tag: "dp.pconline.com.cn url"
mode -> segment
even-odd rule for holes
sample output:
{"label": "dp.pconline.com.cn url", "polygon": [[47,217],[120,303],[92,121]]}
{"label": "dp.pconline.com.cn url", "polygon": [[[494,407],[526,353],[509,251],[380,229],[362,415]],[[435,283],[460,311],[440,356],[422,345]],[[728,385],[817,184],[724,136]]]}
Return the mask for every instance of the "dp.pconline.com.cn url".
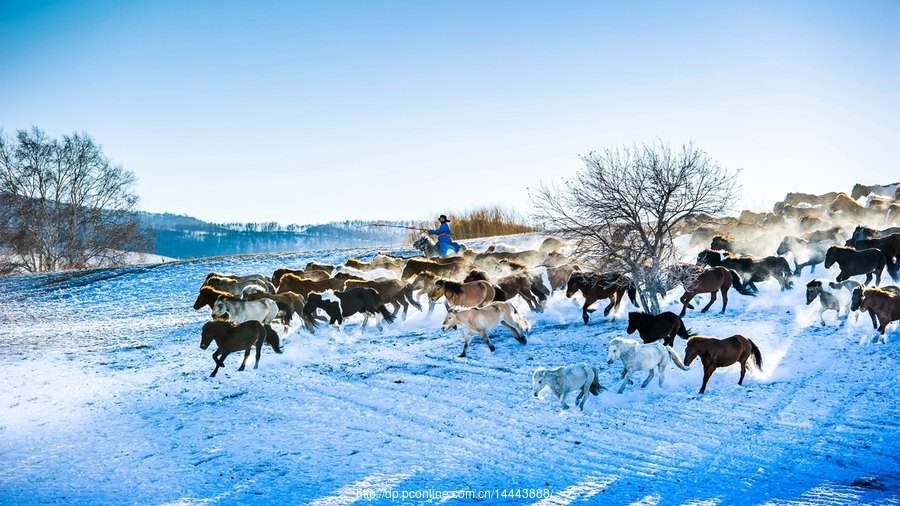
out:
{"label": "dp.pconline.com.cn url", "polygon": [[452,490],[443,490],[430,488],[422,489],[400,490],[372,488],[360,488],[356,492],[358,500],[387,500],[401,503],[425,501],[472,500],[527,499],[541,499],[549,497],[551,493],[550,488],[499,488],[479,490],[468,489]]}

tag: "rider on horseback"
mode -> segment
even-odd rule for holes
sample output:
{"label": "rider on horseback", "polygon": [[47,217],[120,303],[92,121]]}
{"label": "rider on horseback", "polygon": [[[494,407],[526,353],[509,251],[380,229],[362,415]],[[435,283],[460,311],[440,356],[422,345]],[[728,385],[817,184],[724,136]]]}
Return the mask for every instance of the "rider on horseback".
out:
{"label": "rider on horseback", "polygon": [[458,252],[461,246],[457,243],[453,242],[451,238],[451,233],[449,221],[445,215],[441,214],[438,219],[440,224],[437,229],[427,230],[428,234],[437,236],[440,256],[445,257],[449,255],[451,248],[454,253]]}

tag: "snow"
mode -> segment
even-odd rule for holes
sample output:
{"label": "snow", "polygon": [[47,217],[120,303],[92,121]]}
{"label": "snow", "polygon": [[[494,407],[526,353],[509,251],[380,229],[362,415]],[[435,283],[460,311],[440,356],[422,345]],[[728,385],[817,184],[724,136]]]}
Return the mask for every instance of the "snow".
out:
{"label": "snow", "polygon": [[[311,335],[296,327],[284,339],[284,355],[265,349],[258,370],[236,371],[241,359],[233,354],[215,379],[207,377],[214,365],[209,351],[199,350],[199,330],[209,313],[190,308],[206,272],[271,273],[276,267],[299,267],[311,260],[338,263],[353,255],[370,259],[376,251],[346,250],[286,255],[250,255],[81,272],[0,278],[0,457],[0,504],[41,502],[193,504],[238,503],[387,504],[429,490],[457,493],[405,501],[409,503],[475,502],[470,493],[519,488],[548,490],[549,497],[493,497],[484,504],[763,504],[897,503],[900,499],[900,410],[896,366],[900,351],[897,328],[885,346],[869,342],[874,333],[867,315],[843,323],[828,312],[825,327],[818,324],[817,301],[806,307],[803,286],[808,279],[834,277],[820,266],[783,293],[774,282],[761,283],[761,296],[752,299],[732,292],[727,312],[720,316],[721,298],[706,315],[689,310],[685,323],[694,331],[723,338],[738,332],[753,339],[762,350],[765,367],[737,386],[737,367],[716,371],[704,396],[698,394],[702,372],[698,365],[685,372],[669,367],[665,387],[630,385],[622,396],[615,393],[621,365],[606,365],[606,343],[625,332],[628,302],[612,320],[595,311],[588,327],[581,324],[579,302],[555,292],[544,314],[527,313],[534,327],[523,346],[502,328],[492,335],[496,353],[474,339],[467,359],[455,358],[463,346],[459,332],[441,332],[442,306],[430,318],[418,312],[380,332],[359,330],[359,321]],[[580,362],[597,365],[605,392],[588,399],[584,412],[560,412],[553,396],[534,398],[531,385],[532,370]],[[540,240],[526,236],[501,239],[518,247]],[[673,291],[668,309],[681,310]]]}

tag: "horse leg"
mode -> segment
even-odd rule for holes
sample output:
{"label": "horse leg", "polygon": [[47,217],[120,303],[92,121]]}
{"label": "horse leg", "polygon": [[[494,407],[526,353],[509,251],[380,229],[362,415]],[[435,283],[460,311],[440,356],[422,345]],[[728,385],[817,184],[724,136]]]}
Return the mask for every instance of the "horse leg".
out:
{"label": "horse leg", "polygon": [[617,305],[617,293],[614,293],[609,296],[610,303],[604,310],[604,316],[608,316],[613,307]]}
{"label": "horse leg", "polygon": [[220,350],[216,350],[212,355],[212,357],[217,365],[210,375],[210,377],[215,377],[219,368],[224,366],[224,361],[222,360],[218,357],[219,351]]}
{"label": "horse leg", "polygon": [[245,365],[248,358],[250,354],[252,349],[252,345],[246,348],[245,351],[243,359],[239,368],[238,371],[242,371],[245,370]]}
{"label": "horse leg", "polygon": [[582,317],[585,325],[587,325],[589,321],[589,314],[588,307],[596,301],[596,299],[592,297],[586,297],[585,302],[582,308]]}
{"label": "horse leg", "polygon": [[409,307],[409,305],[405,299],[401,296],[400,300],[400,304],[401,304],[403,308],[402,321],[405,321],[407,318]]}
{"label": "horse leg", "polygon": [[702,308],[701,313],[706,313],[709,309],[717,299],[717,293],[714,289],[714,291],[710,292],[710,300],[708,304]]}
{"label": "horse leg", "polygon": [[875,312],[874,311],[870,309],[868,312],[872,321],[873,326],[873,330],[878,328],[878,323]]}
{"label": "horse leg", "polygon": [[685,292],[680,299],[683,305],[683,307],[680,313],[681,317],[685,316],[689,301],[693,298],[694,294],[693,292]]}
{"label": "horse leg", "polygon": [[432,314],[437,303],[429,298],[429,306],[427,314],[427,317],[430,317]]}
{"label": "horse leg", "polygon": [[490,351],[493,352],[495,351],[495,347],[490,340],[490,339],[486,331],[481,331],[481,335],[484,341],[488,346]]}
{"label": "horse leg", "polygon": [[461,358],[465,358],[466,356],[467,349],[469,344],[469,338],[467,333],[464,329],[463,331],[464,343],[464,347],[462,353],[457,357]]}
{"label": "horse leg", "polygon": [[720,313],[724,313],[726,309],[728,302],[728,287],[723,287],[720,288],[720,290],[722,295],[723,301],[722,309],[721,309]]}
{"label": "horse leg", "polygon": [[867,285],[872,281],[872,274],[871,272],[866,274],[866,280],[864,284]]}
{"label": "horse leg", "polygon": [[256,351],[255,358],[254,369],[258,369],[259,362],[261,357],[261,350],[265,340],[263,339],[264,340],[259,340],[256,344]]}
{"label": "horse leg", "polygon": [[742,386],[745,375],[747,367],[746,366],[747,359],[749,358],[749,352],[746,357],[742,357],[741,364],[741,371],[738,384]]}
{"label": "horse leg", "polygon": [[651,368],[647,377],[641,385],[641,388],[646,388],[655,375],[655,369]]}
{"label": "horse leg", "polygon": [[704,363],[704,376],[701,388],[699,392],[701,394],[705,393],[706,388],[709,380],[715,370],[715,366],[709,366]]}
{"label": "horse leg", "polygon": [[661,361],[658,367],[658,372],[659,376],[658,383],[659,387],[662,388],[664,383],[665,374],[666,366],[666,361],[664,361],[669,359],[667,358],[666,357],[662,363]]}
{"label": "horse leg", "polygon": [[383,318],[380,312],[379,312],[375,314],[376,322],[376,327],[379,332],[383,332],[382,318]]}
{"label": "horse leg", "polygon": [[883,268],[882,270],[878,270],[875,274],[875,287],[880,286],[881,275]]}

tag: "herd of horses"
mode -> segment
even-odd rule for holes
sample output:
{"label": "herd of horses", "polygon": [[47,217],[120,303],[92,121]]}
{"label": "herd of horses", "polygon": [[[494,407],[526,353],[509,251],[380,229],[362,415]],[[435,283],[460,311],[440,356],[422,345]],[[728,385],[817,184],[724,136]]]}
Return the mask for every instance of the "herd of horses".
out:
{"label": "herd of horses", "polygon": [[[309,333],[315,333],[323,324],[340,326],[353,315],[363,315],[362,330],[373,317],[378,328],[407,317],[410,307],[430,314],[441,301],[447,310],[442,329],[461,329],[465,343],[459,357],[466,357],[470,336],[480,335],[491,351],[496,350],[488,335],[497,326],[506,326],[523,345],[531,324],[510,301],[520,297],[531,311],[540,312],[553,292],[563,290],[567,298],[582,293],[582,321],[588,325],[595,302],[607,299],[604,316],[617,309],[627,296],[636,307],[639,287],[627,273],[589,271],[574,258],[567,243],[554,237],[545,238],[537,249],[520,251],[493,245],[481,253],[464,247],[458,255],[449,257],[428,256],[434,249],[426,236],[414,243],[424,255],[405,257],[381,252],[369,261],[350,257],[342,266],[310,262],[300,269],[278,268],[271,276],[210,273],[203,282],[194,304],[194,310],[209,306],[213,320],[203,326],[201,347],[205,349],[214,340],[220,348],[214,353],[215,375],[229,353],[244,351],[241,371],[254,346],[258,362],[264,344],[281,352],[274,324],[281,323],[286,332],[296,316]],[[655,374],[662,385],[665,367],[671,361],[684,370],[698,357],[705,368],[701,394],[716,368],[741,364],[740,384],[750,358],[761,368],[762,354],[752,340],[738,334],[724,339],[694,335],[682,320],[697,294],[709,293],[710,299],[700,312],[707,312],[721,293],[724,313],[731,288],[745,296],[757,296],[757,283],[772,279],[787,291],[805,267],[838,265],[840,272],[835,281],[813,280],[807,286],[807,305],[819,298],[823,314],[827,310],[868,312],[882,336],[888,323],[900,319],[900,288],[879,286],[883,268],[895,280],[900,266],[900,229],[877,230],[859,226],[842,245],[833,230],[813,232],[802,237],[784,237],[774,256],[756,257],[740,254],[724,237],[716,237],[697,255],[696,263],[675,263],[665,271],[664,291],[683,286],[681,314],[630,312],[628,318],[627,334],[638,333],[640,340],[621,337],[610,342],[609,361],[621,360],[624,366],[620,391],[632,382],[635,371],[650,370],[645,386]],[[573,384],[586,395],[599,389],[577,383],[597,379],[583,368],[571,367],[543,371],[534,386],[549,385],[558,394]],[[687,340],[683,362],[673,348],[676,336]],[[865,275],[865,283],[849,279]],[[796,263],[792,269],[784,254]],[[849,297],[838,296],[845,289]]]}

